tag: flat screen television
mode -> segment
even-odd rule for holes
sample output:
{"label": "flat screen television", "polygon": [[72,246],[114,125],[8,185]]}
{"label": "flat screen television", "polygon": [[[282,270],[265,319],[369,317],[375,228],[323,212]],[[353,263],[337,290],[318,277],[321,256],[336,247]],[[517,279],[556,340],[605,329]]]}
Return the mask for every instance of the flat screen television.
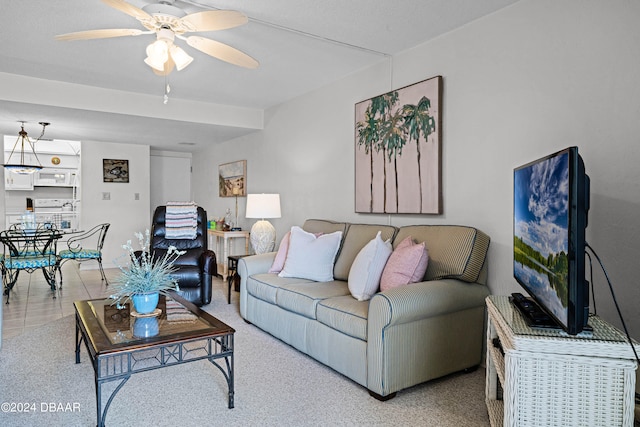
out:
{"label": "flat screen television", "polygon": [[514,169],[514,210],[513,227],[514,277],[532,298],[531,304],[537,304],[552,321],[552,325],[565,330],[568,334],[575,335],[588,328],[589,300],[588,283],[585,278],[585,232],[588,221],[589,199],[589,180],[577,147],[570,147]]}

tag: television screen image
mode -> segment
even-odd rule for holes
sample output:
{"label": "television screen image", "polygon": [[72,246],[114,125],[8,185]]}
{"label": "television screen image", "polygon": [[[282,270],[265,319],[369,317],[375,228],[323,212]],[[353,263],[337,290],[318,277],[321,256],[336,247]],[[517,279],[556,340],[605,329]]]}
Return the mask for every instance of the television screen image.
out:
{"label": "television screen image", "polygon": [[529,289],[536,295],[538,300],[563,324],[567,324],[568,240],[569,155],[565,153],[519,170],[514,175],[515,195],[519,196],[514,202],[514,275],[519,282],[527,284]]}
{"label": "television screen image", "polygon": [[585,238],[586,218],[588,207],[588,178],[584,172],[584,166],[575,146],[514,169],[514,276],[518,282],[531,296],[563,329],[572,334],[580,332],[586,324],[588,316],[588,287],[584,277]]}

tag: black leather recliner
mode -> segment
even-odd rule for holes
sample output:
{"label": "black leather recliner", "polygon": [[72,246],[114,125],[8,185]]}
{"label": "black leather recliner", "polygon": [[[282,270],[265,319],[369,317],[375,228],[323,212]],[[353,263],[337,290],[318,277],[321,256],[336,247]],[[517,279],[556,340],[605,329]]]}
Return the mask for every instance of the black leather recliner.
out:
{"label": "black leather recliner", "polygon": [[212,290],[212,276],[217,275],[216,254],[208,249],[207,226],[207,213],[202,207],[197,207],[197,236],[194,240],[184,239],[165,239],[165,228],[166,206],[158,206],[153,215],[150,248],[156,258],[163,256],[171,244],[179,250],[186,250],[187,252],[179,257],[174,263],[174,267],[179,270],[172,274],[176,279],[180,288],[179,295],[199,306],[207,305],[211,302]]}

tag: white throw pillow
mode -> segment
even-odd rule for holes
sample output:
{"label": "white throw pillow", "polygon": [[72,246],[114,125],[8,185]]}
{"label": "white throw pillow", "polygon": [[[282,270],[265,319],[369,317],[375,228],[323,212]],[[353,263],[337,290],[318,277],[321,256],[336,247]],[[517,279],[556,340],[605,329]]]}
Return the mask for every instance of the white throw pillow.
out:
{"label": "white throw pillow", "polygon": [[387,262],[393,250],[389,240],[383,241],[381,237],[381,231],[378,231],[376,237],[366,244],[357,255],[350,269],[348,280],[348,288],[353,297],[360,301],[365,301],[370,299],[378,290],[382,273]]}
{"label": "white throw pillow", "polygon": [[294,225],[291,230],[288,252],[283,269],[278,275],[281,277],[295,277],[324,282],[333,280],[333,271],[335,259],[341,241],[342,235],[341,231],[322,235],[317,237],[313,233],[309,233]]}

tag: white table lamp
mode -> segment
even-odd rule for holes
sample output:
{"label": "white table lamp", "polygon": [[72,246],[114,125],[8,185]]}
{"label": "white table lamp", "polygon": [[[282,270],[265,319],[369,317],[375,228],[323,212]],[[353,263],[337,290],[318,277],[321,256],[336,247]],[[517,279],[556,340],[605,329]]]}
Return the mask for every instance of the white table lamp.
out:
{"label": "white table lamp", "polygon": [[275,244],[275,240],[276,234],[275,229],[271,223],[264,218],[281,218],[280,199],[279,194],[247,194],[246,218],[257,218],[261,219],[252,226],[250,234],[250,240],[256,254],[260,254],[273,251]]}

